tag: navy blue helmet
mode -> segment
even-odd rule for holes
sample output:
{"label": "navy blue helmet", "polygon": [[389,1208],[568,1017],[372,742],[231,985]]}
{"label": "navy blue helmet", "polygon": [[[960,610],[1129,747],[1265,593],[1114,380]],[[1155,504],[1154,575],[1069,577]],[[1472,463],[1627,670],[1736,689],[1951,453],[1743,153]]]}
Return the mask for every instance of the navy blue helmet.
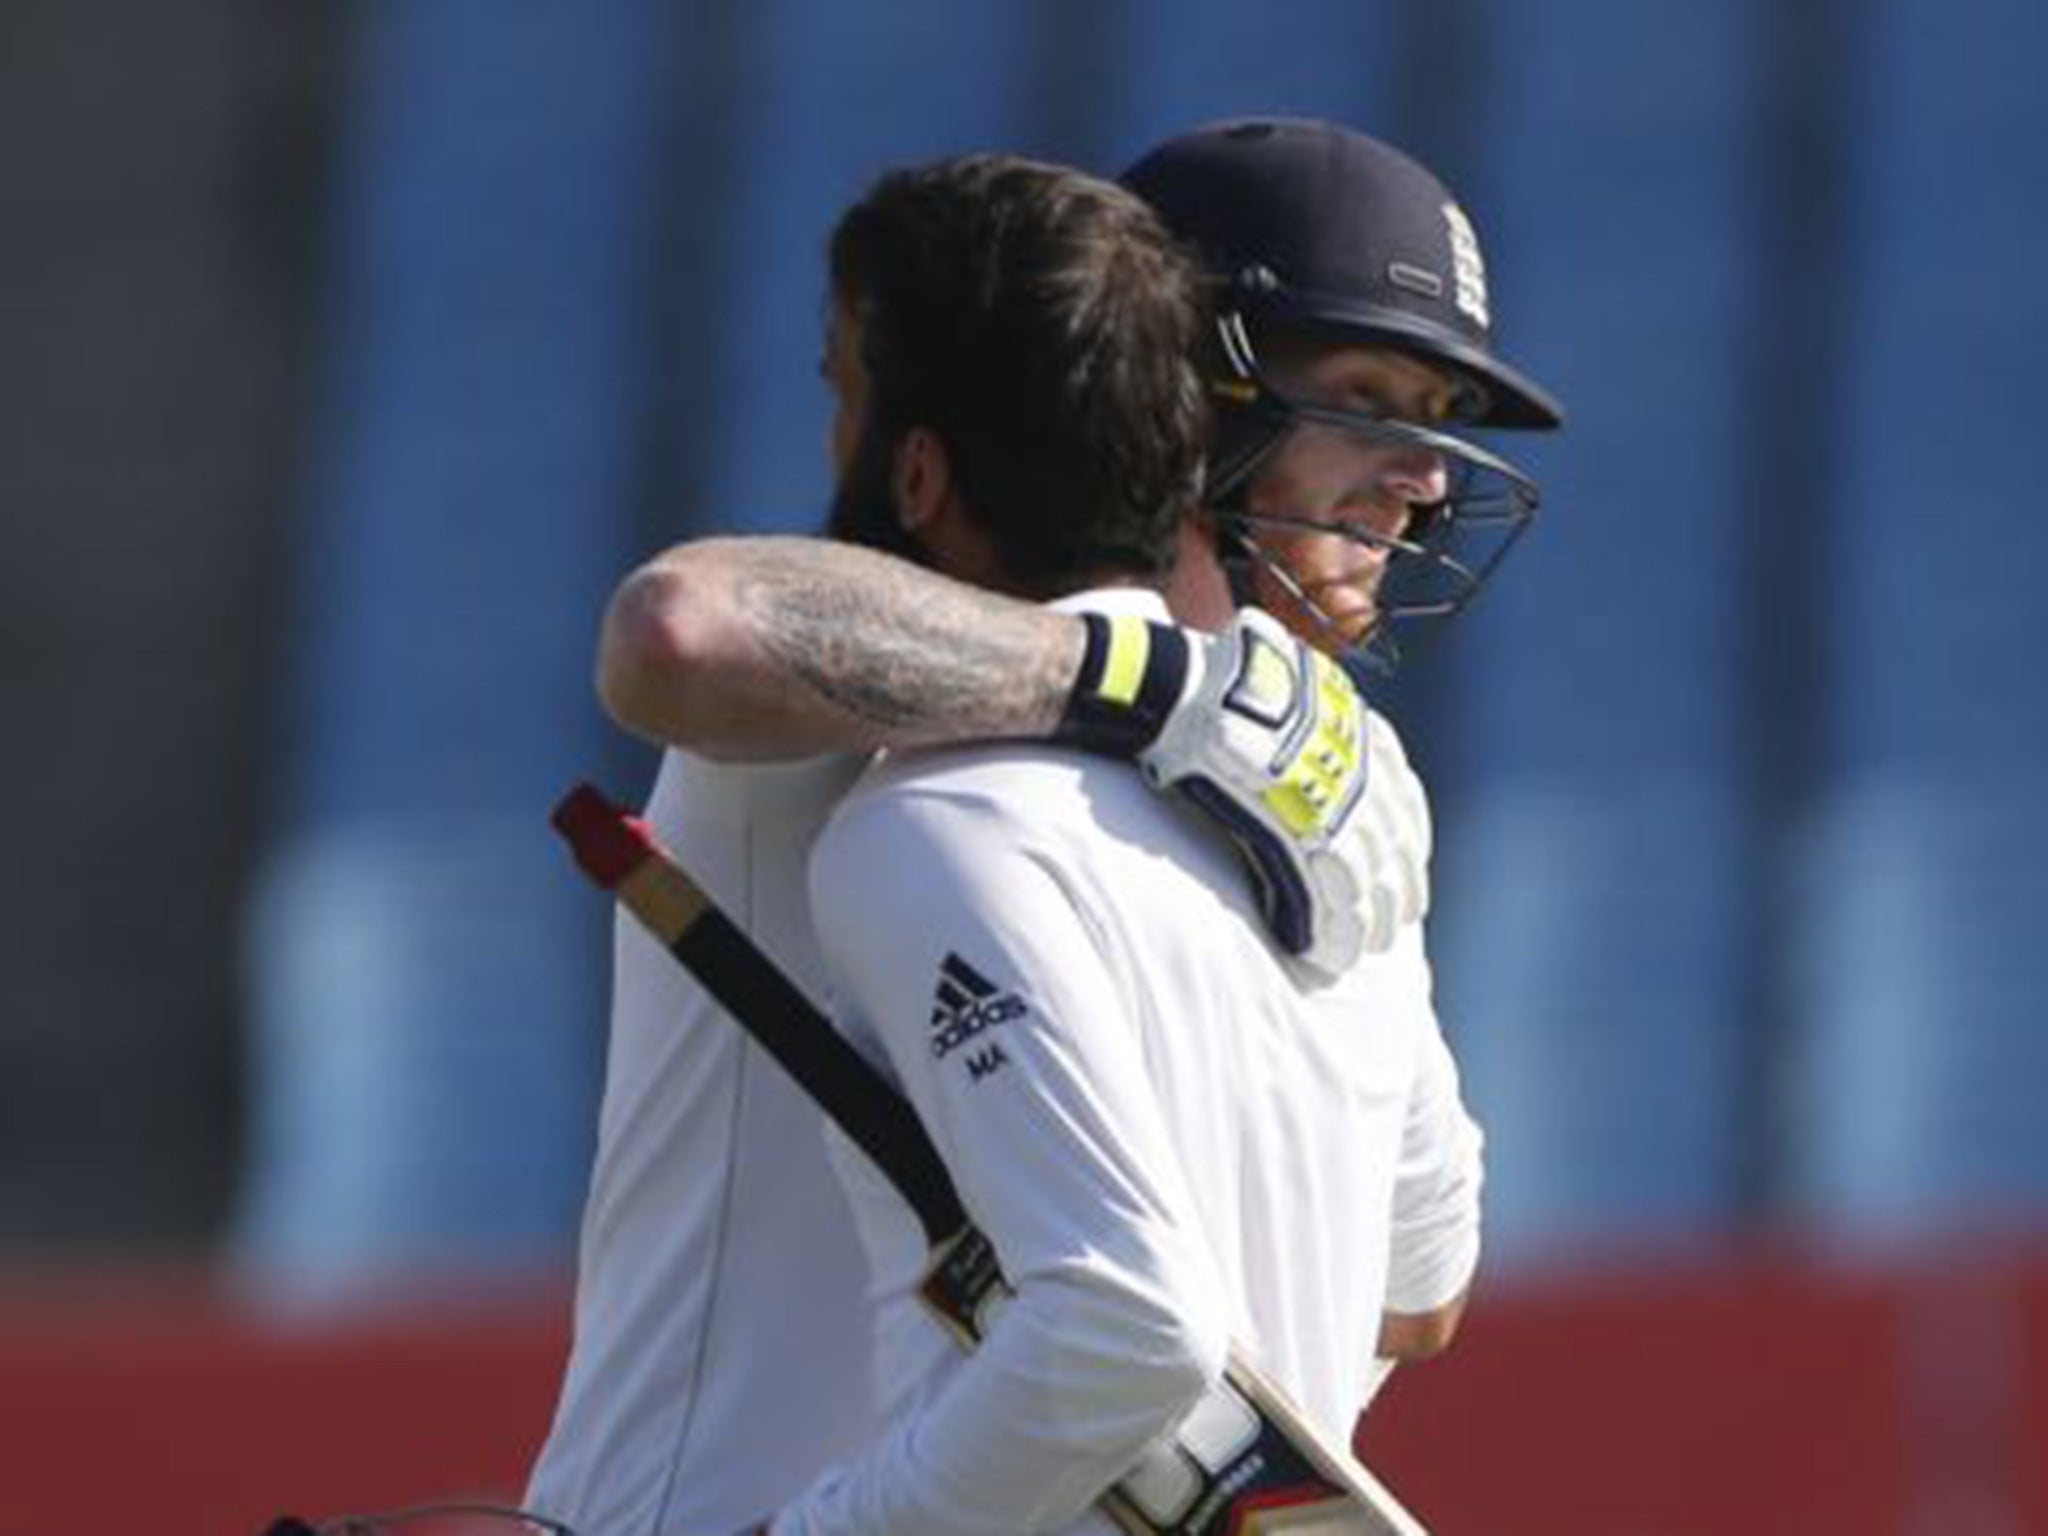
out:
{"label": "navy blue helmet", "polygon": [[1376,624],[1362,657],[1385,669],[1399,653],[1389,623],[1456,613],[1473,596],[1528,524],[1539,500],[1535,483],[1505,460],[1433,424],[1400,422],[1297,398],[1273,378],[1261,358],[1260,345],[1274,335],[1390,349],[1431,365],[1462,385],[1454,422],[1464,428],[1551,429],[1563,423],[1563,409],[1551,394],[1495,354],[1485,268],[1475,229],[1437,177],[1397,148],[1337,124],[1293,119],[1247,119],[1209,125],[1171,139],[1143,156],[1120,180],[1150,203],[1174,233],[1195,251],[1214,286],[1217,348],[1211,371],[1218,427],[1206,494],[1244,596],[1249,562],[1258,561],[1313,613],[1320,610],[1258,546],[1259,524],[1301,525],[1269,507],[1254,517],[1245,498],[1258,466],[1292,433],[1311,421],[1377,441],[1425,447],[1438,454],[1448,470],[1449,494],[1417,512],[1400,538],[1353,533],[1391,550]]}

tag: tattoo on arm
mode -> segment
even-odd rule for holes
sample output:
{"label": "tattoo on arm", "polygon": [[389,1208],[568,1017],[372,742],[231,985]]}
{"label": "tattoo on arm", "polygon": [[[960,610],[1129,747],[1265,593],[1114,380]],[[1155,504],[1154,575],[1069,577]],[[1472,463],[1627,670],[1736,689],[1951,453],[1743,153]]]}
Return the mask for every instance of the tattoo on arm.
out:
{"label": "tattoo on arm", "polygon": [[972,589],[871,551],[809,543],[794,550],[763,541],[746,553],[734,584],[736,606],[758,644],[783,673],[875,730],[880,740],[903,746],[989,738],[1028,738],[1049,735],[1059,719],[1080,661],[1080,626],[1037,608]]}

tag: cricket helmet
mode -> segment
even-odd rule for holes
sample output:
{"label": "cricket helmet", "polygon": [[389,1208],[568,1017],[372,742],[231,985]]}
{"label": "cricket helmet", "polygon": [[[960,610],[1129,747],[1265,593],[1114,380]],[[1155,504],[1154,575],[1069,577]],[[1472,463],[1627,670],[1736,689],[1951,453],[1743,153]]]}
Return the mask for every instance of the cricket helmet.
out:
{"label": "cricket helmet", "polygon": [[[1259,118],[1215,123],[1165,141],[1129,168],[1120,179],[1152,205],[1175,235],[1194,250],[1213,285],[1218,356],[1211,382],[1218,414],[1206,496],[1226,537],[1225,558],[1258,559],[1257,523],[1244,504],[1256,468],[1287,436],[1307,423],[1353,431],[1364,439],[1423,445],[1442,455],[1451,484],[1444,502],[1420,510],[1407,534],[1394,541],[1379,606],[1383,620],[1444,616],[1463,608],[1529,523],[1539,498],[1534,483],[1508,462],[1446,432],[1295,399],[1269,376],[1259,357],[1258,340],[1279,331],[1314,342],[1382,346],[1435,366],[1466,387],[1455,419],[1460,426],[1541,430],[1560,426],[1564,410],[1551,394],[1493,352],[1485,266],[1471,221],[1439,180],[1415,160],[1379,140],[1327,121]],[[1369,638],[1365,658],[1385,669],[1398,653],[1384,621]],[[1262,561],[1284,585],[1293,585],[1273,561]]]}

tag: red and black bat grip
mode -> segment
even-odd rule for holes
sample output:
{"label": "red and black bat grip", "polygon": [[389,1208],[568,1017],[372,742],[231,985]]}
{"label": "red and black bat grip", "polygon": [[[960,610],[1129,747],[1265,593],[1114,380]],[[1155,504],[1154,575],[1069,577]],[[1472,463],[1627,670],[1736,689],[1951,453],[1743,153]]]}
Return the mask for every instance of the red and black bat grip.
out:
{"label": "red and black bat grip", "polygon": [[601,888],[614,892],[651,862],[699,897],[703,907],[675,934],[659,934],[670,953],[867,1154],[912,1207],[934,1247],[954,1237],[968,1222],[948,1171],[909,1102],[854,1048],[764,953],[701,893],[659,845],[646,825],[584,783],[557,805],[551,823],[570,845],[580,867]]}

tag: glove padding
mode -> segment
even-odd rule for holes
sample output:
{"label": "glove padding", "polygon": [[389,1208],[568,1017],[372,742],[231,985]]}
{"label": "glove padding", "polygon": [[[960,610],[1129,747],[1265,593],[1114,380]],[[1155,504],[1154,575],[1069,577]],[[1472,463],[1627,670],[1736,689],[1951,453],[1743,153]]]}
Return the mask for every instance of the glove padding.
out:
{"label": "glove padding", "polygon": [[1427,907],[1430,830],[1426,799],[1390,724],[1370,712],[1342,667],[1292,636],[1271,615],[1248,607],[1219,635],[1190,637],[1187,678],[1157,737],[1135,757],[1150,782],[1179,792],[1222,825],[1250,869],[1264,920],[1280,947],[1326,977],[1338,975],[1365,953],[1387,950],[1404,924],[1420,919]]}

